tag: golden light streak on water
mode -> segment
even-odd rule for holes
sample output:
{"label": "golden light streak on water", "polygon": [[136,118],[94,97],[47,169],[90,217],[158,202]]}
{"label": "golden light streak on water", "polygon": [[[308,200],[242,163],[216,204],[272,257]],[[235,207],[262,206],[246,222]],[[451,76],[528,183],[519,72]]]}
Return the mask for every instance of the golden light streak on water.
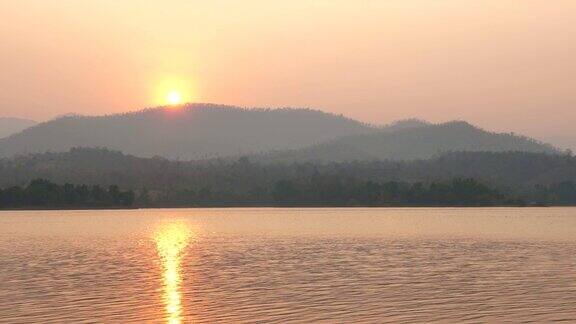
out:
{"label": "golden light streak on water", "polygon": [[181,260],[185,249],[190,241],[192,232],[189,226],[185,223],[170,223],[160,227],[155,233],[154,238],[156,245],[156,249],[161,261],[163,269],[163,287],[164,293],[163,297],[165,308],[166,322],[170,324],[178,324],[182,322],[181,283],[182,283],[181,272]]}

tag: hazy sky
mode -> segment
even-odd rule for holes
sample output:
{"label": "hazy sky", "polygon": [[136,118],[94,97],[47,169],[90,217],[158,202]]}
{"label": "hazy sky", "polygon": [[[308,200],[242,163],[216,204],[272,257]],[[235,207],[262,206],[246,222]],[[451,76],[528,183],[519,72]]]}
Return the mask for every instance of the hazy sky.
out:
{"label": "hazy sky", "polygon": [[196,1],[174,0],[20,0],[0,2],[0,116],[26,117],[41,120],[65,113],[100,114],[128,111],[164,103],[168,91],[176,87],[187,100],[249,106],[287,106],[310,107],[343,114],[366,121],[380,123],[407,117],[418,117],[433,121],[464,119],[490,129],[513,131],[536,136],[576,136],[576,0],[318,0],[314,1],[284,0],[214,0]]}

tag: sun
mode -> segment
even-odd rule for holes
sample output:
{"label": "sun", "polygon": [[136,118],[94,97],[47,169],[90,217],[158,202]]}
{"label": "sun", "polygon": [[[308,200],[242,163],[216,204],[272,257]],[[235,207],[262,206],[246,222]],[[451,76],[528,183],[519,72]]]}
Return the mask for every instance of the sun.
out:
{"label": "sun", "polygon": [[172,108],[180,108],[187,104],[198,100],[197,96],[198,92],[197,86],[194,81],[189,78],[171,76],[159,78],[157,83],[154,84],[150,91],[151,95],[150,100],[157,106],[164,106]]}
{"label": "sun", "polygon": [[167,100],[170,105],[177,105],[181,103],[182,103],[182,96],[180,92],[176,90],[172,90],[168,93],[167,98]]}

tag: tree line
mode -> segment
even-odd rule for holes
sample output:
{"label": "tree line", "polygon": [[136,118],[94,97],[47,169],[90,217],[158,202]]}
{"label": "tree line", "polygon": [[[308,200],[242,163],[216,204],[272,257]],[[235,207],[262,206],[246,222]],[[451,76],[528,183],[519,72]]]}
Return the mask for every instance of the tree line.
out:
{"label": "tree line", "polygon": [[133,206],[135,201],[135,194],[133,190],[121,191],[118,186],[113,185],[105,189],[97,185],[92,186],[67,184],[61,185],[56,184],[44,179],[37,179],[32,181],[26,187],[16,186],[0,189],[0,209],[16,208],[106,208],[129,207]]}
{"label": "tree line", "polygon": [[205,188],[168,191],[153,195],[148,190],[140,190],[137,194],[131,190],[122,191],[116,186],[111,186],[106,190],[97,185],[92,186],[67,184],[59,185],[43,179],[35,179],[25,187],[16,186],[0,190],[0,208],[106,208],[129,207],[185,207],[266,206],[482,206],[505,205],[523,205],[522,201],[507,196],[473,179],[455,179],[447,182],[419,183],[385,182],[387,183],[345,181],[335,178],[316,178],[304,181],[280,180],[267,187],[241,195],[221,188]]}
{"label": "tree line", "polygon": [[153,193],[147,190],[141,191],[136,202],[141,206],[214,206],[314,206],[318,207],[327,206],[484,206],[507,205],[525,205],[524,201],[512,197],[473,179],[462,179],[458,178],[448,181],[425,183],[388,182],[360,181],[351,178],[345,179],[334,177],[317,176],[312,178],[295,180],[287,179],[277,181],[268,185],[247,190],[230,190],[224,187],[196,187],[192,185],[187,189],[165,191]]}
{"label": "tree line", "polygon": [[[480,201],[486,205],[491,198],[493,204],[506,204],[506,199],[521,200],[531,205],[576,205],[576,158],[572,156],[518,152],[493,153],[487,152],[451,152],[431,160],[401,161],[369,161],[342,163],[265,163],[252,161],[248,158],[191,162],[173,161],[160,158],[140,158],[104,149],[77,148],[65,153],[45,153],[0,160],[0,187],[25,186],[32,180],[39,178],[60,184],[68,183],[80,186],[87,184],[107,188],[116,185],[125,190],[133,190],[135,195],[134,205],[153,206],[268,205],[288,205],[296,198],[304,205],[442,205],[471,204],[466,197],[456,195],[461,192],[458,180],[473,179],[476,183],[506,196],[504,201],[494,197]],[[379,200],[369,200],[369,195],[376,195]],[[399,187],[398,191],[389,191],[395,187]]]}
{"label": "tree line", "polygon": [[275,201],[288,205],[301,202],[306,202],[313,205],[327,205],[396,206],[481,206],[504,205],[523,205],[523,201],[509,197],[473,179],[463,179],[457,178],[449,181],[425,183],[419,182],[413,183],[397,182],[393,181],[381,183],[371,181],[345,184],[336,178],[317,182],[306,182],[280,181],[275,184],[272,195]]}

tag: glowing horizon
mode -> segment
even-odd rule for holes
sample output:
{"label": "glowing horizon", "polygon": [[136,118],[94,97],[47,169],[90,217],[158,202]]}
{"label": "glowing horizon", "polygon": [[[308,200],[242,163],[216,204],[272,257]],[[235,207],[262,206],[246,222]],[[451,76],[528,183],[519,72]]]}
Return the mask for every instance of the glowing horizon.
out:
{"label": "glowing horizon", "polygon": [[45,120],[71,112],[88,115],[103,115],[170,103],[167,97],[171,90],[180,93],[180,102],[203,102],[254,107],[308,107],[347,116],[370,123],[384,123],[414,117],[434,122],[461,119],[495,131],[515,132],[532,136],[557,136],[571,134],[576,116],[576,98],[572,94],[573,75],[576,71],[575,39],[576,1],[514,0],[491,0],[472,2],[458,0],[320,1],[272,1],[257,0],[246,2],[231,0],[196,2],[174,0],[169,3],[102,0],[88,0],[81,2],[28,0],[1,2],[0,61],[4,63],[0,83],[1,115]]}

